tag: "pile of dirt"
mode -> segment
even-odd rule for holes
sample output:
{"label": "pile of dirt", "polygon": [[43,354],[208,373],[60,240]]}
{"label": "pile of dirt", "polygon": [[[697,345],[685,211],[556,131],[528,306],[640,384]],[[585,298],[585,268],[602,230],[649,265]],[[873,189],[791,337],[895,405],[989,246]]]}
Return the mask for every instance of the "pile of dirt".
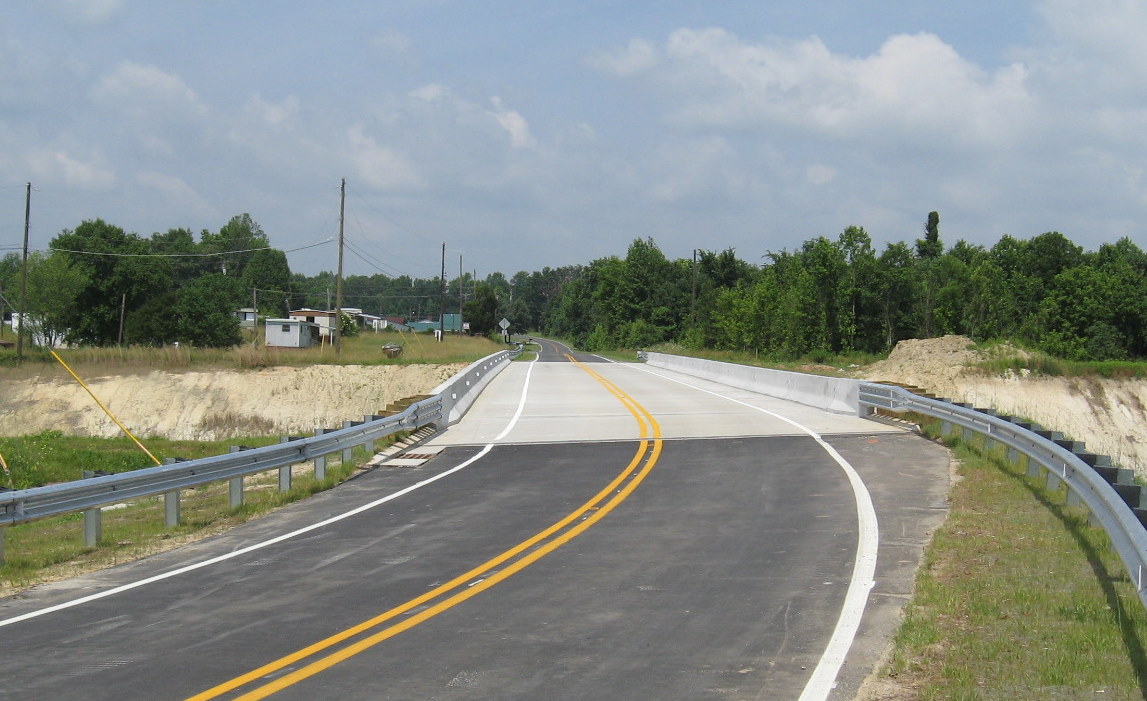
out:
{"label": "pile of dirt", "polygon": [[[1076,378],[1023,376],[1013,373],[991,374],[976,366],[992,356],[978,349],[964,336],[946,336],[941,338],[900,341],[887,359],[862,369],[859,374],[867,380],[896,382],[920,387],[940,396],[1024,417],[1065,434],[1075,440],[1085,441],[1091,450],[1110,455],[1118,464],[1133,468],[1141,475],[1147,476],[1147,380],[1110,380],[1096,377]],[[1005,347],[993,349],[992,354],[1022,355],[1022,351]]]}
{"label": "pile of dirt", "polygon": [[[121,422],[140,437],[161,437],[180,440],[222,440],[252,435],[309,435],[318,427],[341,427],[343,420],[361,420],[362,416],[379,412],[390,403],[416,394],[425,394],[466,366],[459,364],[436,365],[344,366],[279,367],[247,371],[227,370],[171,373],[159,371],[94,379],[88,382],[93,392]],[[0,382],[0,435],[25,435],[53,429],[72,435],[119,436],[119,429],[76,382],[61,377],[21,379]]]}

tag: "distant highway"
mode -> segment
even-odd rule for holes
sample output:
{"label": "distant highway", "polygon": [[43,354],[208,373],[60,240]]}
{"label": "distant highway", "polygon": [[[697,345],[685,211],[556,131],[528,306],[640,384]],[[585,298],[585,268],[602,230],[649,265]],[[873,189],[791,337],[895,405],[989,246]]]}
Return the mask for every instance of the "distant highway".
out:
{"label": "distant highway", "polygon": [[[333,490],[212,539],[112,570],[42,587],[0,603],[0,698],[105,699],[722,699],[851,698],[881,652],[905,598],[927,533],[943,518],[948,475],[946,451],[908,432],[853,417],[834,415],[635,364],[610,363],[544,340],[537,362],[516,362],[494,379],[463,420],[411,452],[433,457],[417,468],[380,467]],[[876,580],[852,581],[870,541]],[[860,503],[873,505],[876,519],[867,525]],[[72,606],[95,593],[108,595]]]}

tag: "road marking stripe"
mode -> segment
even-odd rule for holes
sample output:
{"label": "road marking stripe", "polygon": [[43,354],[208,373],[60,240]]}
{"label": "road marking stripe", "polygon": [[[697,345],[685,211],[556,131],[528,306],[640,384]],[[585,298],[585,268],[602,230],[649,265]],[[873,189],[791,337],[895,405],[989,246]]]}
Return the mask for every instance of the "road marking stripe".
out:
{"label": "road marking stripe", "polygon": [[853,490],[858,522],[858,540],[852,575],[840,615],[828,644],[800,697],[800,701],[812,701],[828,698],[854,639],[866,606],[868,595],[875,583],[874,579],[879,542],[878,520],[869,492],[853,466],[818,433],[796,421],[763,408],[633,364],[618,364],[653,375],[770,415],[793,426],[814,439],[843,470]]}
{"label": "road marking stripe", "polygon": [[[88,603],[191,572],[274,545],[359,514],[420,489],[470,466],[489,453],[493,446],[493,442],[483,447],[480,452],[455,467],[405,488],[348,511],[290,532],[199,562],[72,600],[5,619],[0,620],[0,628],[17,623]],[[521,416],[536,358],[528,366],[518,408],[504,431],[493,440],[500,440],[514,427]]]}
{"label": "road marking stripe", "polygon": [[[240,701],[252,701],[266,697],[321,672],[457,605],[517,573],[576,537],[596,523],[630,495],[657,463],[662,449],[660,427],[650,413],[611,382],[568,355],[567,358],[592,377],[625,405],[640,426],[641,438],[636,453],[624,470],[596,495],[580,507],[547,529],[483,564],[416,598],[375,617],[194,696],[186,701],[207,701],[251,683],[366,632],[400,615],[462,587],[460,591],[420,612],[237,697]],[[500,570],[490,571],[535,546],[539,546]],[[512,423],[520,417],[528,383],[528,374],[522,401]],[[497,437],[504,438],[510,431],[512,424]],[[651,432],[655,438],[652,442],[645,437]]]}

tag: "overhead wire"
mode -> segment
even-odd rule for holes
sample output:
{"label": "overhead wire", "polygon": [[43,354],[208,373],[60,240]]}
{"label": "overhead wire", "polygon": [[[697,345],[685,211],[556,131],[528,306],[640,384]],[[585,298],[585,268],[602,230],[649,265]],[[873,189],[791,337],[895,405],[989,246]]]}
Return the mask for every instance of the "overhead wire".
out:
{"label": "overhead wire", "polygon": [[[46,250],[57,252],[63,252],[81,255],[116,257],[157,258],[204,257],[222,256],[266,250],[277,250],[270,246],[255,248],[203,253],[119,253],[87,251],[50,247]],[[334,238],[328,238],[321,241],[282,251],[286,253],[290,253],[308,249],[327,244],[333,242]]]}

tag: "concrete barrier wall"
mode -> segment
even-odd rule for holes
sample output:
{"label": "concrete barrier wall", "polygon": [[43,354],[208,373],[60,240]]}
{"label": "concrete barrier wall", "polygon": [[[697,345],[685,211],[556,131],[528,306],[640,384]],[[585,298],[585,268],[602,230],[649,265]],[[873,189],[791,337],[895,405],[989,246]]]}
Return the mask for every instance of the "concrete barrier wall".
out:
{"label": "concrete barrier wall", "polygon": [[439,428],[443,428],[459,421],[491,379],[508,366],[513,356],[510,351],[501,351],[475,362],[431,391],[433,395],[441,395],[444,409],[443,422]]}
{"label": "concrete barrier wall", "polygon": [[648,352],[647,365],[659,367],[715,382],[837,413],[859,415],[859,382],[855,380],[821,376],[734,364],[667,354]]}

